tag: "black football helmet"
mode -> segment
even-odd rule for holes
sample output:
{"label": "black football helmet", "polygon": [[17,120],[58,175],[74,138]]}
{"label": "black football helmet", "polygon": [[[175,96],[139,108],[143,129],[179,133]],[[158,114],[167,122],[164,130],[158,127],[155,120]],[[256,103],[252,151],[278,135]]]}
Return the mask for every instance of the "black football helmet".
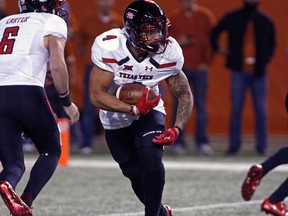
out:
{"label": "black football helmet", "polygon": [[[167,38],[169,36],[169,32],[170,22],[159,5],[157,5],[154,1],[150,0],[138,0],[131,3],[126,9],[124,15],[124,28],[126,31],[128,39],[132,44],[132,45],[145,51],[151,53],[155,53],[159,54],[164,52],[166,48],[168,43]],[[159,31],[161,35],[160,39],[148,44],[147,33],[154,30]]]}
{"label": "black football helmet", "polygon": [[19,8],[21,13],[34,12],[44,12],[54,14],[61,16],[62,16],[63,12],[61,14],[61,9],[63,10],[60,6],[66,1],[64,0],[18,0],[18,2]]}

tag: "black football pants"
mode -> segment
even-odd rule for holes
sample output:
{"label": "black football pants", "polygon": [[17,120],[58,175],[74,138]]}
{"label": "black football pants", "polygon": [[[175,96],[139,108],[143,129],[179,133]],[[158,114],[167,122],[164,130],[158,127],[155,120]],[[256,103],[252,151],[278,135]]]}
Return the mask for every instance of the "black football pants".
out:
{"label": "black football pants", "polygon": [[7,181],[15,188],[22,177],[25,170],[24,159],[22,147],[22,140],[21,135],[23,131],[32,140],[40,154],[31,171],[29,181],[25,189],[25,191],[31,194],[35,198],[51,177],[56,169],[61,152],[60,135],[57,124],[49,104],[43,88],[36,86],[0,86],[0,158],[3,168],[0,174],[0,181]]}
{"label": "black football pants", "polygon": [[165,119],[163,114],[157,111],[152,111],[133,122],[129,127],[115,130],[105,130],[105,135],[107,143],[113,158],[119,165],[122,171],[123,175],[130,179],[133,190],[139,199],[145,206],[145,216],[151,216],[166,215],[165,211],[161,202],[163,190],[165,182],[165,170],[162,162],[163,150],[163,145],[156,145],[152,143],[152,138],[162,133],[165,128]]}

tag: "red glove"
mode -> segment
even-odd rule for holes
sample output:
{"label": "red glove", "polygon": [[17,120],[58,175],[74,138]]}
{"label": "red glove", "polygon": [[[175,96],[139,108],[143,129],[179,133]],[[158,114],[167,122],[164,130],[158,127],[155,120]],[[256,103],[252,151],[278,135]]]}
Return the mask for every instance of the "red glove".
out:
{"label": "red glove", "polygon": [[176,127],[171,127],[173,128],[170,128],[166,130],[161,134],[160,135],[155,137],[156,138],[153,138],[152,142],[156,144],[165,145],[170,145],[174,144],[177,140],[180,133],[179,134]]}
{"label": "red glove", "polygon": [[136,104],[136,106],[138,110],[138,114],[143,115],[145,115],[146,114],[156,106],[157,106],[159,102],[161,97],[160,94],[154,99],[150,101],[149,99],[148,101],[148,93],[149,89],[146,87],[143,92],[143,94],[140,101]]}

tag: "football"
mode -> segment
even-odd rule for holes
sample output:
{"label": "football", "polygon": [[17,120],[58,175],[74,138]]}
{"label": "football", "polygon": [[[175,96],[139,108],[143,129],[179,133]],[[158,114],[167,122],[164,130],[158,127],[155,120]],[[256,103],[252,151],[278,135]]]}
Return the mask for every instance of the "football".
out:
{"label": "football", "polygon": [[[129,84],[125,84],[119,87],[116,92],[116,97],[120,100],[128,104],[133,105],[137,104],[140,100],[142,96],[144,90],[146,86],[141,84],[135,83],[127,83]],[[152,100],[156,98],[157,96],[157,95],[154,90],[148,87],[149,89],[148,96],[148,100]]]}

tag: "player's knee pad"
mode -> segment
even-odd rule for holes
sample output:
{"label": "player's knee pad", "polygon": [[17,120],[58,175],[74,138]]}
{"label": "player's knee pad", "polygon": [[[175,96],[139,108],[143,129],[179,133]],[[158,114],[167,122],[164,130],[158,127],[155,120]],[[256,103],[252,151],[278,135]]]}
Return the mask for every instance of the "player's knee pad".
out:
{"label": "player's knee pad", "polygon": [[62,150],[62,148],[60,144],[59,145],[55,145],[48,147],[50,148],[42,149],[40,152],[41,155],[49,154],[50,155],[54,155],[58,157],[59,158],[60,158]]}
{"label": "player's knee pad", "polygon": [[163,150],[161,149],[156,148],[152,147],[153,148],[146,147],[148,148],[142,148],[141,151],[141,157],[143,158],[142,162],[143,170],[146,172],[156,173],[160,173],[164,172],[164,166],[162,162],[162,160]]}
{"label": "player's knee pad", "polygon": [[120,164],[120,167],[124,176],[130,179],[134,179],[142,176],[143,172],[142,173],[142,168],[140,166],[136,166],[132,164],[128,163],[124,163],[126,164]]}
{"label": "player's knee pad", "polygon": [[165,182],[165,172],[164,168],[156,172],[144,172],[143,177],[143,184],[145,188],[149,188],[153,190],[153,191],[162,190],[164,186]]}
{"label": "player's knee pad", "polygon": [[146,178],[159,179],[163,179],[164,181],[165,177],[165,171],[164,166],[159,166],[159,168],[151,170],[145,170],[144,172],[144,176],[145,174]]}
{"label": "player's knee pad", "polygon": [[41,153],[41,155],[48,156],[48,155],[57,157],[59,159],[61,155],[61,150],[59,151],[51,152]]}

